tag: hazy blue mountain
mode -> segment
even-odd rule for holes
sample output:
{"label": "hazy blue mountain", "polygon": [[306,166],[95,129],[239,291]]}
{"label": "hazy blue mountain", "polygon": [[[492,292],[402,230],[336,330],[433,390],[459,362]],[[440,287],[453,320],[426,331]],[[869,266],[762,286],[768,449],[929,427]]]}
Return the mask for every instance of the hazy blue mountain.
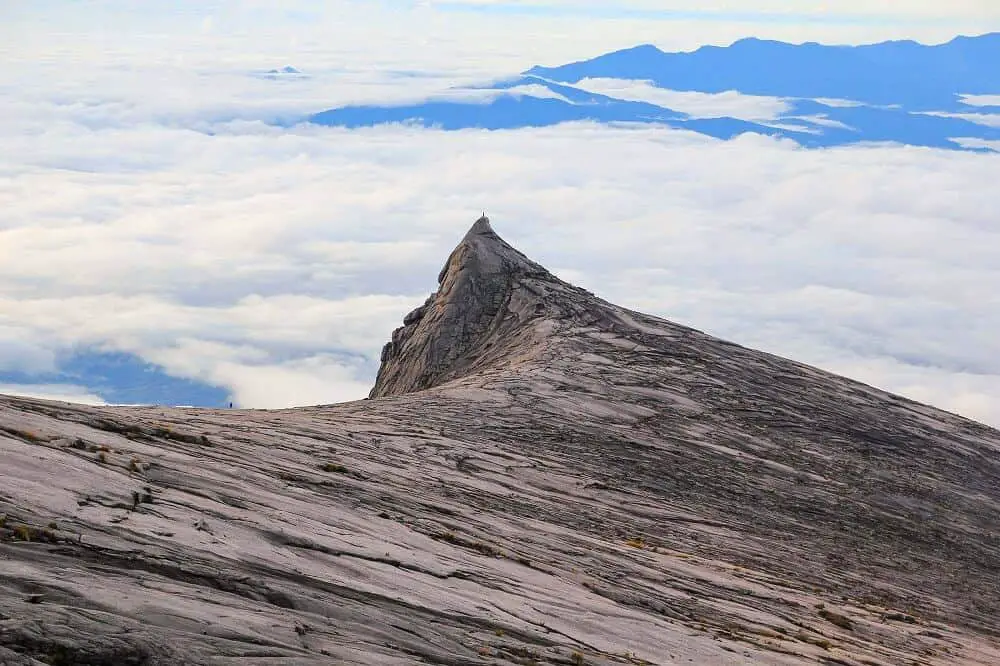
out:
{"label": "hazy blue mountain", "polygon": [[[389,123],[411,123],[451,130],[468,128],[501,129],[550,125],[571,121],[659,123],[726,139],[748,131],[788,137],[807,147],[825,147],[870,141],[954,149],[964,147],[954,139],[1000,140],[1000,122],[977,115],[1000,115],[999,105],[974,106],[964,101],[962,95],[1000,95],[1000,32],[976,37],[958,37],[945,44],[928,46],[907,40],[860,46],[830,46],[812,43],[798,45],[748,38],[726,47],[706,46],[691,52],[667,53],[647,44],[556,67],[534,67],[519,76],[409,104],[375,104],[341,107],[315,114],[307,120],[317,124],[357,127]],[[707,93],[735,91],[740,94],[782,98],[789,108],[765,120],[746,120],[708,112],[695,116],[651,102],[615,98],[612,93],[598,94],[580,87],[589,79],[644,81],[664,90]]]}
{"label": "hazy blue mountain", "polygon": [[451,130],[472,127],[492,129],[553,125],[557,123],[578,120],[597,120],[603,122],[617,122],[643,120],[650,122],[665,122],[672,119],[681,120],[685,115],[652,104],[607,98],[599,102],[568,103],[558,99],[523,95],[500,95],[487,102],[465,101],[430,101],[412,105],[392,106],[367,105],[363,106],[349,106],[322,112],[312,116],[311,121],[319,124],[358,127],[389,123],[409,122]]}
{"label": "hazy blue mountain", "polygon": [[257,75],[263,78],[276,80],[281,79],[300,79],[307,78],[307,75],[299,69],[290,65],[279,68],[273,68]]}
{"label": "hazy blue mountain", "polygon": [[586,78],[622,78],[650,80],[660,87],[682,91],[717,92],[735,90],[748,94],[784,97],[845,99],[877,105],[899,104],[911,111],[961,110],[966,107],[959,102],[958,94],[996,94],[1000,89],[1000,32],[974,37],[957,37],[948,43],[928,46],[911,41],[893,41],[861,46],[833,46],[810,43],[798,45],[752,38],[740,40],[727,47],[705,46],[692,52],[666,53],[649,44],[614,52],[590,60],[553,67],[533,67],[527,73],[557,81],[574,83]]}

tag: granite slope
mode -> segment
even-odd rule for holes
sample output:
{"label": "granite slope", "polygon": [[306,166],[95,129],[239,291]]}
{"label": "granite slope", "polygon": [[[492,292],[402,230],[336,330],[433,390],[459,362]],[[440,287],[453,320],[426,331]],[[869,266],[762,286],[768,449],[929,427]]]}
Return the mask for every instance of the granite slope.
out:
{"label": "granite slope", "polygon": [[438,291],[392,335],[370,400],[275,411],[85,406],[0,396],[0,663],[21,664],[991,664],[1000,663],[1000,433],[982,425],[801,364],[745,348],[666,321],[620,308],[556,278],[503,241],[485,218],[478,220],[445,264]]}

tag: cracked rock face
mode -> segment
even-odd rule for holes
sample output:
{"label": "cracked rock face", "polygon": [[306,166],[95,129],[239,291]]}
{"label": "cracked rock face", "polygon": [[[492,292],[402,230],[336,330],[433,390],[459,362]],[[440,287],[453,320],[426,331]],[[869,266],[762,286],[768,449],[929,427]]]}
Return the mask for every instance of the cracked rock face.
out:
{"label": "cracked rock face", "polygon": [[370,401],[273,411],[87,406],[0,396],[0,664],[190,665],[617,664],[1000,665],[1000,432],[982,425],[798,363],[735,345],[673,323],[618,307],[557,279],[502,241],[482,218],[455,249],[442,272],[439,290],[392,335]]}
{"label": "cracked rock face", "polygon": [[382,364],[370,398],[405,394],[434,386],[487,368],[509,363],[532,348],[530,323],[546,314],[546,302],[569,287],[501,239],[484,216],[476,222],[449,257],[438,278],[439,288],[424,304],[404,317],[403,326],[395,330],[382,352]]}

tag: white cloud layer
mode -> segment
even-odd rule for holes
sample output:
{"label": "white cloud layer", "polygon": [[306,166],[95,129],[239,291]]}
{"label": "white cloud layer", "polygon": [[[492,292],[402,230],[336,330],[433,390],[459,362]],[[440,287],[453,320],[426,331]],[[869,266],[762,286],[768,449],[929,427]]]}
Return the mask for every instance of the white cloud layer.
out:
{"label": "white cloud layer", "polygon": [[791,108],[789,104],[780,98],[740,94],[737,90],[720,93],[707,93],[672,90],[661,88],[649,81],[643,81],[607,78],[586,78],[573,85],[587,91],[627,100],[647,102],[688,114],[696,118],[729,117],[753,121],[774,119]]}
{"label": "white cloud layer", "polygon": [[[746,0],[710,4],[698,1],[624,0],[619,2],[562,0],[531,3],[566,10],[552,14],[480,13],[447,11],[462,2],[441,2],[332,0],[322,3],[303,0],[181,0],[162,2],[37,0],[30,3],[7,3],[0,26],[0,48],[10,71],[22,63],[66,67],[75,61],[87,67],[98,57],[118,65],[120,75],[134,58],[196,69],[209,63],[215,69],[259,68],[263,72],[289,63],[308,74],[352,68],[368,72],[390,68],[421,72],[446,70],[454,75],[516,72],[537,64],[554,65],[641,43],[651,43],[668,50],[693,49],[703,44],[725,44],[749,36],[794,42],[815,41],[851,44],[907,38],[929,43],[943,43],[958,34],[977,34],[1000,29],[1000,4],[978,0],[958,0],[946,4],[921,0],[873,3],[859,0],[791,2],[784,0]],[[629,10],[659,10],[658,17],[627,14]],[[151,86],[153,94],[169,94],[169,86]],[[517,6],[517,2],[471,4]]]}
{"label": "white cloud layer", "polygon": [[0,394],[10,395],[91,405],[104,405],[107,403],[99,396],[94,394],[84,387],[68,384],[8,384],[0,383]]}
{"label": "white cloud layer", "polygon": [[[316,111],[350,101],[409,99],[525,67],[651,40],[649,26],[611,21],[601,37],[574,37],[584,23],[520,20],[524,55],[499,42],[515,33],[505,17],[483,19],[418,9],[406,17],[425,45],[393,18],[370,46],[343,27],[322,44],[314,33],[278,19],[255,47],[237,34],[241,19],[229,2],[163,18],[160,40],[79,29],[57,40],[37,26],[32,9],[20,9],[22,30],[0,27],[0,48],[10,64],[0,77],[0,370],[50,371],[60,350],[89,347],[135,353],[175,374],[227,386],[239,404],[260,407],[328,402],[363,396],[372,380],[379,349],[406,311],[426,297],[448,252],[484,207],[501,233],[535,259],[608,299],[661,315],[728,338],[825,367],[1000,425],[1000,250],[993,213],[1000,208],[1000,156],[886,146],[804,150],[791,143],[752,135],[728,143],[664,128],[614,128],[583,124],[508,132],[444,132],[397,126],[355,131],[315,127],[277,128],[261,121]],[[274,81],[252,75],[289,63],[309,77]],[[94,400],[85,387],[49,387],[53,393]],[[127,12],[113,21],[147,24],[151,19]],[[376,9],[357,8],[356,21],[376,17]],[[727,33],[712,23],[704,41]],[[408,49],[382,44],[398,34]]]}
{"label": "white cloud layer", "polygon": [[979,149],[985,149],[1000,152],[1000,140],[989,140],[974,138],[957,138],[953,140],[964,148]]}
{"label": "white cloud layer", "polygon": [[990,127],[1000,127],[1000,114],[974,113],[928,112],[923,112],[928,115],[943,117],[958,118]]}
{"label": "white cloud layer", "polygon": [[437,102],[479,104],[488,104],[502,96],[531,97],[546,99],[556,99],[566,102],[571,102],[568,98],[540,84],[523,84],[500,89],[480,86],[458,86],[435,91],[429,93],[417,90],[408,90],[406,95],[398,87],[391,93],[377,100],[379,106],[422,104],[426,102]]}
{"label": "white cloud layer", "polygon": [[967,105],[974,106],[1000,106],[1000,94],[996,95],[961,95],[960,97],[962,102]]}
{"label": "white cloud layer", "polygon": [[[860,0],[839,0],[835,5],[826,0],[728,0],[620,0],[613,5],[622,10],[644,10],[652,12],[692,12],[730,16],[742,16],[756,14],[806,16],[825,16],[834,21],[839,17],[892,16],[904,21],[930,17],[942,17],[953,20],[960,17],[984,21],[1000,19],[1000,10],[995,5],[977,0],[954,0],[945,6],[934,0],[885,0],[879,4]],[[607,0],[448,0],[443,4],[477,6],[529,7],[569,7],[581,10],[596,8],[606,9],[612,6]]]}

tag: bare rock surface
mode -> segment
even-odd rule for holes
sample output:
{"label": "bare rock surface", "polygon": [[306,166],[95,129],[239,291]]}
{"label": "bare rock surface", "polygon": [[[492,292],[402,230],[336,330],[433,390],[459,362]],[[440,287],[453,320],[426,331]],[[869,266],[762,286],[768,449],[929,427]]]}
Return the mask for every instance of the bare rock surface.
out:
{"label": "bare rock surface", "polygon": [[394,333],[369,401],[275,411],[80,406],[0,395],[0,664],[146,665],[311,664],[766,664],[927,665],[1000,664],[1000,433],[988,427],[804,365],[747,349],[663,320],[616,307],[556,278],[502,241],[483,218],[470,230],[441,271],[440,289]]}
{"label": "bare rock surface", "polygon": [[394,331],[382,354],[382,364],[370,397],[374,398],[407,393],[435,386],[485,369],[508,365],[541,351],[543,347],[532,324],[551,314],[547,305],[558,302],[586,301],[590,294],[560,281],[500,238],[483,215],[473,226],[449,257],[439,276],[439,290],[421,306],[405,316],[403,326]]}

